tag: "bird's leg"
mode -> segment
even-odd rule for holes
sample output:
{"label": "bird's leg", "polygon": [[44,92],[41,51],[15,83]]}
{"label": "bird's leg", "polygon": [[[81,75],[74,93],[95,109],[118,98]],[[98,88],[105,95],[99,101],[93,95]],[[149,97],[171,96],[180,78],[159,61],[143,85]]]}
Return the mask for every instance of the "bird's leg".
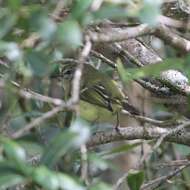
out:
{"label": "bird's leg", "polygon": [[115,129],[117,133],[121,134],[120,131],[119,127],[120,129],[120,119],[119,112],[116,113],[116,117],[117,121],[116,119],[116,124],[114,128]]}

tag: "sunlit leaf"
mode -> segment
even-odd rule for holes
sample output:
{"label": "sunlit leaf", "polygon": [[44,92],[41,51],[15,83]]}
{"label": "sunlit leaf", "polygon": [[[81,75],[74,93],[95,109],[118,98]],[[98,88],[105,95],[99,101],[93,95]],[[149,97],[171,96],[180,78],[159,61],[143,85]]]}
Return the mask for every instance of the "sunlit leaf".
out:
{"label": "sunlit leaf", "polygon": [[57,174],[58,179],[59,181],[59,185],[61,189],[66,190],[83,190],[87,189],[83,186],[72,177],[68,175],[64,174],[59,174],[61,173]]}
{"label": "sunlit leaf", "polygon": [[76,134],[76,136],[73,142],[76,147],[79,147],[85,143],[86,143],[90,136],[90,131],[88,123],[81,119],[82,118],[78,118],[71,124],[70,131],[75,134]]}
{"label": "sunlit leaf", "polygon": [[65,190],[74,190],[72,189],[79,190],[85,190],[85,188],[79,183],[74,179],[68,175],[56,172],[49,170],[45,167],[39,167],[34,171],[32,176],[35,182],[43,187],[48,190],[56,190],[60,189]]}
{"label": "sunlit leaf", "polygon": [[95,169],[105,170],[109,168],[109,163],[105,160],[101,157],[103,156],[99,156],[95,154],[90,154],[89,157],[89,159],[91,167],[95,167]]}
{"label": "sunlit leaf", "polygon": [[25,161],[26,159],[26,154],[23,148],[13,141],[7,138],[3,137],[1,137],[0,141],[3,145],[4,150],[7,157],[12,160],[16,162],[14,163],[20,163]]}
{"label": "sunlit leaf", "polygon": [[58,190],[59,186],[59,182],[56,175],[45,167],[41,166],[42,167],[38,167],[33,173],[33,176],[32,176],[35,181],[36,182],[43,187],[48,190]]}
{"label": "sunlit leaf", "polygon": [[16,61],[22,58],[22,52],[19,47],[18,44],[17,44],[13,42],[5,42],[1,41],[0,44],[0,54],[5,56],[10,60],[12,61]]}

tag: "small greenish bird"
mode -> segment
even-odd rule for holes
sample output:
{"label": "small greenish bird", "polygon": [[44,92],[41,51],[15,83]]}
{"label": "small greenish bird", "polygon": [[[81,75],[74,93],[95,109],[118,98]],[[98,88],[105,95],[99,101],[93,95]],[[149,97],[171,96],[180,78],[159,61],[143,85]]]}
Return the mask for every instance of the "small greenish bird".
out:
{"label": "small greenish bird", "polygon": [[[80,97],[82,101],[80,103],[80,108],[88,109],[88,104],[92,104],[93,105],[98,109],[98,107],[102,108],[109,111],[107,111],[106,115],[110,115],[107,113],[111,113],[109,118],[110,120],[112,116],[117,116],[117,118],[122,109],[126,110],[133,114],[138,114],[138,112],[133,106],[128,103],[128,97],[125,96],[119,88],[117,84],[112,78],[96,69],[95,67],[89,64],[85,64],[84,67],[82,75],[80,91]],[[73,79],[74,72],[76,67],[76,63],[72,62],[68,61],[70,62],[61,62],[61,70],[59,76],[61,79],[63,83],[63,87],[65,92],[65,100],[66,100],[70,97],[71,89],[71,82]],[[90,110],[94,110],[96,109],[92,109]],[[84,110],[80,112],[84,112]],[[97,113],[96,111],[93,113]],[[88,120],[88,118],[85,119]],[[118,122],[117,125],[119,124]]]}

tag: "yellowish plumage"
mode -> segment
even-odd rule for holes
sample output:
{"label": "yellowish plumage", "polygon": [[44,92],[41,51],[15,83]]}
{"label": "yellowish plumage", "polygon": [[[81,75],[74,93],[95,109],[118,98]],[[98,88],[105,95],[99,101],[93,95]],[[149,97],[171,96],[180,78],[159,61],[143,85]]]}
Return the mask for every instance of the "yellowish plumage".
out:
{"label": "yellowish plumage", "polygon": [[[132,108],[133,107],[127,104],[127,99],[118,87],[116,82],[107,75],[94,68],[91,64],[85,64],[84,67],[81,82],[81,86],[80,97],[82,101],[80,103],[80,108],[81,116],[87,120],[94,121],[98,120],[104,122],[114,120],[123,107],[124,105]],[[65,90],[65,97],[67,100],[70,95],[71,83],[76,66],[76,64],[71,62],[61,64],[63,65],[61,73],[62,83],[63,81],[63,86]]]}

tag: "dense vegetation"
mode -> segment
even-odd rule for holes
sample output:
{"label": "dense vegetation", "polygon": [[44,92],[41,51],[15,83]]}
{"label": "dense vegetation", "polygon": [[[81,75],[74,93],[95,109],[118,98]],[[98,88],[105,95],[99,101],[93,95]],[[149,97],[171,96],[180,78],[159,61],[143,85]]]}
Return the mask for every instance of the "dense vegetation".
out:
{"label": "dense vegetation", "polygon": [[190,40],[189,29],[190,2],[186,0],[70,0],[0,0],[0,131],[0,189],[5,190],[28,189],[63,190],[92,190],[129,189],[133,190],[164,189],[189,189],[189,159],[190,133],[188,129],[190,122],[189,100],[190,90],[189,81],[190,75],[189,64]]}

